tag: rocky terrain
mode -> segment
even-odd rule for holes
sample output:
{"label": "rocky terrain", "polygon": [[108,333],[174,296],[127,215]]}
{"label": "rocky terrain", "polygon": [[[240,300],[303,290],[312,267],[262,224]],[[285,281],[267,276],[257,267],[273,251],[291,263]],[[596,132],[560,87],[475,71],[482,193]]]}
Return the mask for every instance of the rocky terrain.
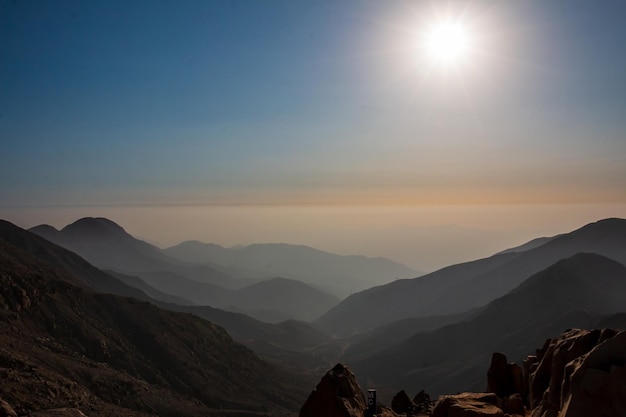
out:
{"label": "rocky terrain", "polygon": [[[610,329],[596,330],[571,329],[554,338],[547,340],[542,348],[526,358],[522,364],[508,363],[506,357],[500,353],[493,353],[491,364],[486,373],[487,392],[469,392],[440,396],[433,408],[428,395],[420,391],[412,401],[405,391],[397,392],[391,403],[391,409],[377,404],[377,416],[481,417],[588,417],[592,416],[621,417],[626,416],[626,331]],[[367,406],[363,392],[353,373],[345,365],[338,364],[327,372],[300,410],[300,417],[362,417],[367,415]]]}
{"label": "rocky terrain", "polygon": [[223,328],[191,314],[170,312],[140,299],[95,292],[89,284],[102,279],[112,290],[137,291],[92,267],[75,255],[7,222],[0,222],[0,381],[0,398],[8,416],[13,409],[18,415],[79,415],[77,410],[89,416],[227,416],[248,416],[289,415],[304,399],[303,381],[260,360],[247,348],[233,340]]}
{"label": "rocky terrain", "polygon": [[[316,325],[291,319],[277,324],[264,323],[246,315],[194,304],[178,295],[155,288],[138,276],[99,270],[76,254],[6,222],[0,222],[0,395],[0,409],[5,415],[184,416],[285,416],[295,414],[321,371],[338,361],[348,364],[389,408],[378,406],[378,415],[436,416],[517,415],[544,417],[590,415],[621,416],[626,406],[616,399],[624,395],[624,334],[617,330],[571,330],[547,342],[520,365],[507,362],[507,358],[519,359],[565,328],[626,329],[623,296],[626,292],[626,268],[623,263],[624,220],[608,219],[566,234],[514,248],[489,259],[451,267],[439,277],[454,288],[505,272],[517,264],[514,280],[522,280],[519,285],[485,305],[455,314],[409,317],[385,324],[371,331],[344,338],[333,337]],[[331,415],[362,416],[366,400],[351,370],[337,364],[325,376],[300,411],[301,416]],[[118,253],[164,256],[107,221],[88,219],[79,223],[81,233],[94,227],[118,242],[119,237],[128,245]],[[253,306],[259,293],[273,304],[306,305],[297,297],[285,299],[276,288],[293,285],[291,280],[276,279],[242,289],[220,289],[245,295]],[[159,280],[167,275],[173,284],[213,288],[217,285],[181,277],[172,271],[156,271]],[[522,275],[557,256],[563,256],[545,268],[522,279]],[[461,394],[442,396],[435,406],[426,391],[436,395],[467,391]],[[396,309],[392,298],[378,301]],[[38,228],[41,234],[61,232]],[[90,251],[99,252],[96,241]],[[576,252],[587,247],[592,253]]]}

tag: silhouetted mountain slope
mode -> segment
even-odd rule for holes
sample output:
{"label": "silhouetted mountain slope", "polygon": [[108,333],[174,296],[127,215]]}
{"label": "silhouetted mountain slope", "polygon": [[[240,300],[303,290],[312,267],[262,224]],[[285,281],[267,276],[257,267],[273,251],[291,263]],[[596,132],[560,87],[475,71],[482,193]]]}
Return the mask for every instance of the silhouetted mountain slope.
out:
{"label": "silhouetted mountain slope", "polygon": [[551,237],[544,237],[536,238],[522,245],[507,249],[497,253],[496,255],[510,253],[515,253],[522,252],[536,248],[545,244],[561,235]]}
{"label": "silhouetted mountain slope", "polygon": [[356,331],[362,331],[403,318],[455,314],[483,305],[513,289],[529,276],[544,269],[557,261],[581,252],[597,253],[623,263],[626,263],[626,219],[606,219],[583,227],[573,232],[561,235],[536,248],[517,253],[505,253],[470,263],[455,265],[415,279],[398,281],[350,296],[316,321],[327,331],[344,335]]}
{"label": "silhouetted mountain slope", "polygon": [[619,313],[607,315],[599,317],[594,321],[593,328],[607,328],[606,326],[612,326],[610,328],[626,330],[626,312],[622,313]]}
{"label": "silhouetted mountain slope", "polygon": [[468,278],[499,267],[514,258],[516,254],[505,254],[470,262],[450,266],[415,279],[401,280],[382,286],[372,288],[350,296],[315,321],[324,329],[329,332],[344,336],[371,330],[382,325],[404,318],[432,316],[433,305],[445,297],[446,291]]}
{"label": "silhouetted mountain slope", "polygon": [[[246,415],[269,415],[297,409],[306,394],[294,378],[280,372],[259,359],[249,350],[236,342],[220,327],[193,315],[170,312],[148,303],[113,295],[95,293],[85,288],[83,278],[64,268],[63,263],[91,272],[89,263],[80,264],[77,256],[3,221],[0,225],[0,373],[3,377],[1,396],[24,414],[39,409],[47,409],[72,405],[93,416],[133,415],[190,416],[221,416],[227,414],[226,410],[249,410]],[[89,279],[114,279],[101,272],[101,276],[92,275]]]}
{"label": "silhouetted mountain slope", "polygon": [[190,313],[206,319],[223,327],[237,340],[245,344],[249,343],[265,342],[284,350],[291,350],[296,351],[305,350],[320,344],[327,343],[331,340],[328,335],[305,322],[291,320],[276,324],[263,322],[241,313],[237,313],[206,306],[182,306],[159,302],[159,306],[175,311]]}
{"label": "silhouetted mountain slope", "polygon": [[184,305],[193,305],[195,304],[186,299],[163,292],[146,283],[145,281],[138,277],[117,272],[104,270],[106,273],[130,286],[140,290],[153,299],[169,303]]}
{"label": "silhouetted mountain slope", "polygon": [[[186,301],[180,304],[171,302],[182,300],[162,293],[135,277],[115,273],[116,277],[122,278],[130,287],[120,282],[102,271],[97,269],[75,254],[36,235],[25,231],[7,222],[0,221],[0,235],[4,241],[11,241],[25,250],[13,246],[14,252],[10,261],[18,259],[16,253],[20,253],[24,263],[35,265],[41,260],[34,257],[30,252],[40,255],[44,261],[57,266],[57,277],[64,277],[70,283],[96,289],[100,291],[130,296],[151,302],[167,310],[191,313],[220,325],[232,336],[266,358],[283,363],[289,359],[291,368],[297,368],[300,373],[305,367],[327,366],[335,357],[325,357],[327,351],[335,352],[335,347],[328,347],[332,341],[329,336],[305,322],[291,320],[276,324],[265,323],[240,313],[230,312],[210,307],[194,307],[186,306]],[[168,284],[173,287],[181,284],[181,278],[173,276]],[[208,285],[186,280],[191,282],[203,289]],[[106,286],[107,281],[114,283]],[[143,291],[138,291],[133,286]]]}
{"label": "silhouetted mountain slope", "polygon": [[186,278],[174,272],[166,271],[145,271],[136,274],[144,281],[151,286],[162,292],[186,299],[197,305],[208,305],[217,307],[230,301],[233,291],[216,285],[197,281]]}
{"label": "silhouetted mountain slope", "polygon": [[101,292],[133,297],[143,300],[148,300],[146,294],[132,286],[127,285],[115,278],[94,267],[79,256],[36,235],[28,232],[4,220],[0,220],[0,241],[12,247],[11,257],[2,260],[6,262],[38,265],[43,261],[46,265],[46,271],[52,267],[58,271],[54,278],[63,280],[74,285],[92,289]]}
{"label": "silhouetted mountain slope", "polygon": [[82,218],[58,231],[50,226],[44,225],[35,227],[30,230],[50,241],[78,254],[86,260],[96,266],[103,269],[109,269],[142,277],[144,272],[165,271],[175,273],[180,276],[200,282],[232,288],[236,288],[240,283],[226,274],[208,265],[198,266],[187,265],[163,254],[160,249],[143,241],[136,239],[115,223],[105,218]]}
{"label": "silhouetted mountain slope", "polygon": [[[186,279],[174,273],[162,271],[158,272],[146,272],[142,274],[143,280],[159,292],[170,294],[189,300],[193,304],[213,307],[246,314],[257,319],[270,322],[278,322],[290,319],[305,320],[310,321],[339,302],[335,297],[298,281],[277,278],[259,283],[239,290],[230,290],[217,286]],[[162,295],[154,294],[153,298],[178,304],[188,304],[165,299]],[[137,288],[144,289],[142,283],[138,283]],[[134,285],[134,281],[126,281],[130,285]]]}
{"label": "silhouetted mountain slope", "polygon": [[403,265],[384,258],[373,258],[362,256],[341,256],[300,245],[278,244],[254,244],[241,248],[227,249],[215,244],[206,244],[195,241],[188,241],[164,250],[167,255],[189,262],[222,264],[233,276],[255,278],[284,277],[320,286],[341,298],[353,292],[396,279],[418,276],[420,273]]}
{"label": "silhouetted mountain slope", "polygon": [[[244,312],[253,312],[257,310],[273,311],[294,319],[307,321],[311,321],[338,303],[339,299],[324,292],[298,281],[282,278],[275,278],[270,280],[261,282],[239,290],[233,296],[232,307],[236,309],[240,308]],[[250,315],[257,317],[254,313]]]}
{"label": "silhouetted mountain slope", "polygon": [[478,309],[469,312],[446,316],[434,316],[419,318],[411,318],[401,319],[374,329],[365,333],[358,334],[346,340],[348,346],[345,350],[340,361],[356,361],[367,358],[375,354],[400,343],[419,332],[432,331],[447,325],[471,319],[482,310]]}
{"label": "silhouetted mountain slope", "polygon": [[567,328],[576,327],[585,328],[595,324],[599,316],[626,310],[626,305],[623,301],[626,294],[626,266],[598,254],[577,254],[554,265],[534,275],[506,295],[491,302],[473,319],[443,327],[434,331],[419,333],[396,346],[353,364],[355,369],[376,383],[395,388],[401,387],[413,391],[425,388],[428,392],[437,393],[484,389],[484,369],[488,368],[491,352],[502,352],[515,361],[536,346],[541,345],[545,339]]}
{"label": "silhouetted mountain slope", "polygon": [[239,249],[231,249],[212,243],[205,243],[195,240],[191,240],[182,242],[174,246],[164,249],[163,252],[172,257],[190,263],[213,263],[225,266],[233,264],[235,259],[235,255]]}
{"label": "silhouetted mountain slope", "polygon": [[206,319],[225,328],[234,339],[250,348],[258,355],[264,359],[290,369],[299,374],[314,381],[317,368],[330,366],[339,355],[341,344],[310,324],[305,322],[290,320],[277,324],[273,324],[260,321],[244,314],[226,311],[206,306],[183,306],[158,302],[160,306],[169,310],[190,313]]}
{"label": "silhouetted mountain slope", "polygon": [[[143,290],[149,291],[145,284],[155,289],[151,296],[159,300],[181,303],[180,297],[197,305],[206,305],[245,313],[261,319],[276,322],[289,319],[312,320],[336,304],[339,300],[319,290],[292,280],[273,280],[248,287],[249,280],[235,280],[211,267],[204,265],[186,265],[165,255],[157,248],[126,233],[123,228],[107,219],[99,218],[83,218],[58,231],[50,226],[39,226],[30,230],[75,252],[101,267],[110,269],[128,276],[137,276],[141,281],[125,279],[127,283]],[[171,295],[180,299],[167,299],[162,293]],[[227,282],[230,288],[215,284]]]}

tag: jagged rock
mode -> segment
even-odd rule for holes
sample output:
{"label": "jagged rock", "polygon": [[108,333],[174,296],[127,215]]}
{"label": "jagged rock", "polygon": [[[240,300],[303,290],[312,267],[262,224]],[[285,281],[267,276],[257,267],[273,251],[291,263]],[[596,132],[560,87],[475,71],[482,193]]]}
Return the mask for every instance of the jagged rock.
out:
{"label": "jagged rock", "polygon": [[608,415],[618,417],[626,417],[626,331],[619,332],[612,330],[582,330],[572,329],[558,337],[548,341],[538,356],[540,363],[530,377],[530,403],[534,406],[532,417],[578,417],[594,415]]}
{"label": "jagged rock", "polygon": [[0,400],[0,417],[17,417],[17,415],[15,411],[10,404],[1,399]]}
{"label": "jagged rock", "polygon": [[78,409],[74,408],[59,408],[57,409],[53,409],[34,412],[29,414],[28,417],[88,417]]}
{"label": "jagged rock", "polygon": [[584,356],[570,363],[566,372],[570,380],[568,385],[564,380],[563,403],[560,417],[583,417],[593,415],[622,417],[626,416],[626,332],[620,332],[613,337],[605,340]]}
{"label": "jagged rock", "polygon": [[538,357],[535,355],[529,355],[523,360],[522,367],[522,371],[523,387],[522,398],[525,404],[525,405],[529,406],[529,394],[530,378],[537,368],[539,361]]}
{"label": "jagged rock", "polygon": [[358,384],[354,375],[348,368],[341,364],[337,364],[323,377],[300,410],[299,417],[362,417],[366,408],[366,401],[361,388]]}
{"label": "jagged rock", "polygon": [[529,383],[529,401],[531,408],[537,408],[541,403],[550,408],[561,409],[561,387],[564,376],[565,366],[571,361],[589,352],[598,342],[601,334],[601,330],[590,330],[571,329],[553,340],[548,340],[539,354],[540,361],[535,371],[531,376]]}
{"label": "jagged rock", "polygon": [[396,413],[406,413],[415,407],[414,403],[411,400],[407,394],[404,389],[396,394],[393,398],[391,402],[391,409]]}
{"label": "jagged rock", "polygon": [[497,406],[498,402],[498,397],[493,393],[460,393],[462,394],[441,396],[437,402],[430,417],[504,417],[503,411]]}
{"label": "jagged rock", "polygon": [[524,394],[524,381],[522,368],[518,365],[514,363],[507,363],[507,359],[505,355],[501,353],[495,352],[492,356],[491,364],[487,372],[488,386],[488,391],[494,393],[501,398],[505,398],[515,393]]}
{"label": "jagged rock", "polygon": [[376,413],[376,417],[398,417],[398,413],[397,415],[393,410],[386,407],[382,406],[379,404],[377,404]]}
{"label": "jagged rock", "polygon": [[507,378],[507,359],[505,355],[498,352],[494,352],[491,359],[491,363],[487,373],[487,379],[488,391],[494,393],[499,397],[502,398],[509,394],[509,390]]}

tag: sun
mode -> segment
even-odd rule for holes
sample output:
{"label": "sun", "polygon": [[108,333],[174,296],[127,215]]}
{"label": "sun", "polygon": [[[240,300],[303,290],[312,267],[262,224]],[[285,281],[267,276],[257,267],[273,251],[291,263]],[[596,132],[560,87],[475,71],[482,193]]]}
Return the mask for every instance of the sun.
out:
{"label": "sun", "polygon": [[453,20],[440,20],[428,27],[423,36],[421,42],[421,46],[427,58],[433,63],[445,67],[456,66],[460,65],[469,58],[468,56],[471,49],[471,37],[467,28],[462,22]]}

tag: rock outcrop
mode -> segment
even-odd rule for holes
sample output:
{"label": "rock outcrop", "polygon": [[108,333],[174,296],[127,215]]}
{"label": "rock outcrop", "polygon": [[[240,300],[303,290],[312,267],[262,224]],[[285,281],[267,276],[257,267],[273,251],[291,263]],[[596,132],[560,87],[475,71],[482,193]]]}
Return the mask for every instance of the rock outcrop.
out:
{"label": "rock outcrop", "polygon": [[502,405],[501,407],[504,413],[511,416],[525,416],[526,410],[522,397],[518,392],[514,394],[510,395],[502,400]]}
{"label": "rock outcrop", "polygon": [[553,339],[547,340],[543,347],[525,359],[522,367],[507,362],[506,356],[494,352],[488,374],[488,394],[466,393],[440,397],[432,413],[432,417],[489,416],[527,416],[525,405],[529,406],[531,417],[580,417],[599,416],[626,417],[626,331],[608,329],[600,330],[589,330],[571,329]]}
{"label": "rock outcrop", "polygon": [[493,393],[461,393],[463,394],[441,396],[438,401],[430,417],[505,417],[502,409],[498,407],[499,398]]}
{"label": "rock outcrop", "polygon": [[626,417],[626,331],[604,330],[580,330],[574,329],[566,332],[560,336],[547,342],[537,355],[537,359],[531,366],[532,371],[528,379],[530,387],[530,401],[533,406],[532,417],[539,417],[551,415],[561,417],[579,417],[595,415]]}
{"label": "rock outcrop", "polygon": [[[599,330],[570,329],[556,338],[547,340],[543,347],[525,359],[522,367],[507,362],[506,356],[499,353],[493,354],[487,378],[489,393],[466,393],[440,396],[431,413],[430,417],[508,417],[517,416],[540,417],[584,417],[597,416],[626,417],[626,331],[609,329]],[[364,417],[366,408],[365,399],[353,373],[339,363],[324,376],[300,411],[300,417]],[[412,401],[403,389],[393,397],[391,410],[378,405],[377,414],[384,417],[422,415],[430,411],[430,397],[422,390]]]}
{"label": "rock outcrop", "polygon": [[299,417],[363,417],[366,407],[366,402],[365,397],[354,375],[348,368],[341,364],[337,364],[323,377],[300,410]]}
{"label": "rock outcrop", "polygon": [[514,363],[508,363],[505,355],[501,353],[496,352],[492,354],[491,364],[487,372],[488,382],[488,392],[494,393],[501,398],[505,398],[513,394],[517,393],[521,395],[524,391],[523,386],[523,375],[522,368],[518,365]]}

